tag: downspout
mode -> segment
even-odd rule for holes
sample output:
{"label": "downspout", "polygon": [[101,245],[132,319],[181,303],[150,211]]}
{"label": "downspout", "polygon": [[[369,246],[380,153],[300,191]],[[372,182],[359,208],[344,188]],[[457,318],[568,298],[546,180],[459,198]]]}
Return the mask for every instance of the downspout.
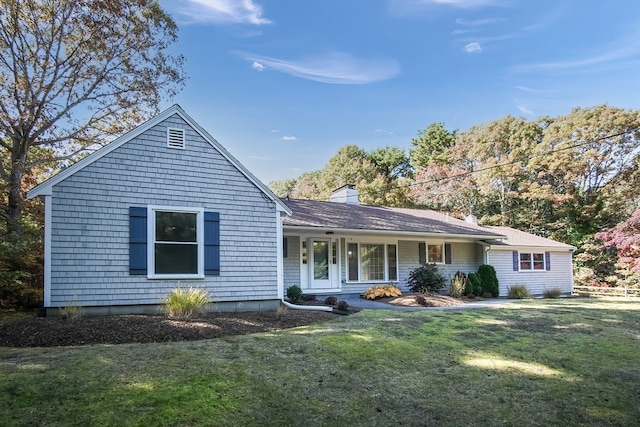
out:
{"label": "downspout", "polygon": [[333,308],[332,307],[324,306],[309,306],[292,304],[284,300],[284,297],[281,301],[282,305],[283,305],[288,308],[296,310],[322,311],[329,312],[333,312]]}

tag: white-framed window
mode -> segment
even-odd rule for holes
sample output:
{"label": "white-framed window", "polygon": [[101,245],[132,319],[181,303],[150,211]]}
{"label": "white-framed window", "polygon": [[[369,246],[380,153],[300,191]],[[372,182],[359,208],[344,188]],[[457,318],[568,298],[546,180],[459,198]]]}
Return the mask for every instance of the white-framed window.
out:
{"label": "white-framed window", "polygon": [[160,279],[181,279],[204,278],[204,210],[199,208],[164,207],[150,206],[148,210],[148,234],[149,238],[148,253],[148,277]]}
{"label": "white-framed window", "polygon": [[355,282],[398,281],[397,273],[398,269],[397,264],[397,244],[373,243],[350,243],[347,244],[347,276],[349,282]]}
{"label": "white-framed window", "polygon": [[545,271],[546,268],[545,263],[545,253],[527,253],[519,252],[519,271]]}
{"label": "white-framed window", "polygon": [[428,263],[434,263],[439,264],[444,263],[444,244],[427,244],[427,259]]}

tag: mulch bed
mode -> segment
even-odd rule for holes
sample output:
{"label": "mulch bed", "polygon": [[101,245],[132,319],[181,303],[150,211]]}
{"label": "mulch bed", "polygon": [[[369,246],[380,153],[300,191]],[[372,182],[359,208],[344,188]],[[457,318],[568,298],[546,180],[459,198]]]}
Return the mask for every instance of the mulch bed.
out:
{"label": "mulch bed", "polygon": [[0,346],[13,347],[44,347],[101,344],[147,343],[189,341],[282,330],[325,321],[335,318],[339,315],[329,312],[293,310],[285,310],[277,312],[256,312],[212,313],[188,320],[171,319],[161,315],[124,315],[85,317],[69,320],[58,317],[37,317],[35,313],[31,316],[2,316],[0,323]]}

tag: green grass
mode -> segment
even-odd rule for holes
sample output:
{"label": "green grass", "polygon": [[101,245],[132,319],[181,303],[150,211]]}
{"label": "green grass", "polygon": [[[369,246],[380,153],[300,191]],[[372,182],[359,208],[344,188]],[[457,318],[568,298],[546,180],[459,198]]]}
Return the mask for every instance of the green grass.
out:
{"label": "green grass", "polygon": [[417,312],[367,310],[326,323],[281,332],[186,343],[23,349],[0,348],[0,425],[145,425],[348,425],[352,426],[425,425],[454,426],[464,425],[567,426],[637,425],[640,414],[640,299],[560,299],[556,300],[526,300],[486,310],[427,311]]}

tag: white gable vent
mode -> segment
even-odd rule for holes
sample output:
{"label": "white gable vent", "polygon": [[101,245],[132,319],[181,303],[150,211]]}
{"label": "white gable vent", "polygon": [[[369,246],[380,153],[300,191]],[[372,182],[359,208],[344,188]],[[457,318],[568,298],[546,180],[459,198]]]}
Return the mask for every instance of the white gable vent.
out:
{"label": "white gable vent", "polygon": [[185,149],[185,133],[184,129],[172,128],[167,128],[167,147],[177,149]]}

